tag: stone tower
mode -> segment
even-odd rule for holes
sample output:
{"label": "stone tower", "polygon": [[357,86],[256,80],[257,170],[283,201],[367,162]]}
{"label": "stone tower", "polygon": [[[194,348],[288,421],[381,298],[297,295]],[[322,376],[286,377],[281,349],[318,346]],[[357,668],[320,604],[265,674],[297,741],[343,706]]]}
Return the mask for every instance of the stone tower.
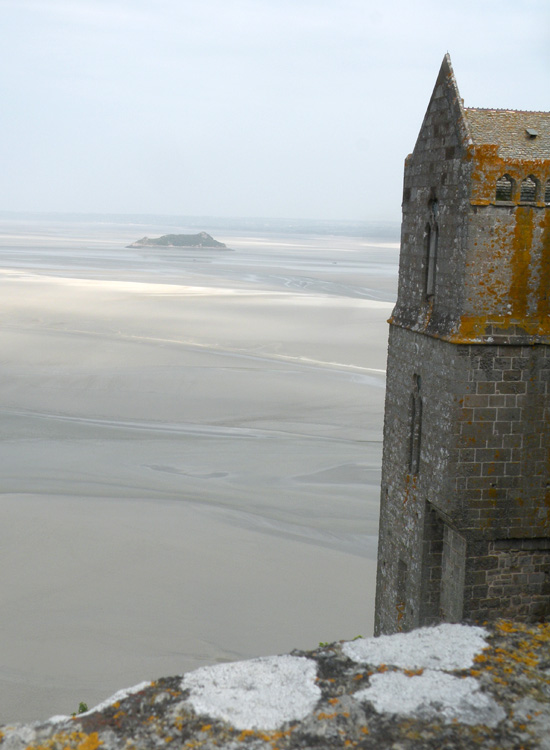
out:
{"label": "stone tower", "polygon": [[550,113],[463,108],[449,58],[445,56],[414,150],[405,163],[398,299],[390,321],[375,628],[377,635],[444,621],[483,620],[506,615],[520,620],[541,619],[550,614]]}

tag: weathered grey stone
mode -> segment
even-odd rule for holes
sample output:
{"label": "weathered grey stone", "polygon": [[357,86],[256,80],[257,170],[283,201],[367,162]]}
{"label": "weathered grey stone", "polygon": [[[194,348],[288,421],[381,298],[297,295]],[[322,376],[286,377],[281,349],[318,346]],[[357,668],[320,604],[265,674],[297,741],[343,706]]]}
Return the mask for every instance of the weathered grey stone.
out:
{"label": "weathered grey stone", "polygon": [[[122,750],[169,747],[210,750],[214,748],[268,750],[296,750],[306,748],[388,748],[442,750],[481,748],[492,750],[550,748],[550,625],[523,625],[501,620],[485,630],[459,625],[379,639],[334,644],[311,651],[227,665],[222,679],[215,667],[142,684],[131,690],[121,692],[85,714],[22,726],[0,726],[0,750]],[[196,686],[210,686],[228,711],[227,720],[215,716],[192,699]],[[306,702],[299,708],[300,718],[288,719],[284,714],[308,684]],[[392,665],[393,660],[403,664],[430,664],[428,669]],[[240,717],[237,727],[231,720],[232,715]]]}
{"label": "weathered grey stone", "polygon": [[[503,615],[526,619],[550,616],[550,556],[544,557],[540,577],[527,582],[510,573],[499,575],[498,584],[489,576],[472,588],[467,583],[479,572],[499,568],[492,543],[505,539],[510,555],[527,539],[544,540],[550,550],[550,388],[547,380],[550,337],[550,209],[541,190],[550,177],[550,113],[464,109],[449,61],[446,55],[414,151],[406,160],[398,299],[390,321],[384,437],[375,633],[390,633],[441,621],[482,620]],[[539,135],[529,141],[526,128],[536,118]],[[515,556],[520,566],[530,566],[532,555]],[[503,188],[510,177],[510,199],[503,200]],[[523,181],[528,179],[531,192],[520,189]]]}

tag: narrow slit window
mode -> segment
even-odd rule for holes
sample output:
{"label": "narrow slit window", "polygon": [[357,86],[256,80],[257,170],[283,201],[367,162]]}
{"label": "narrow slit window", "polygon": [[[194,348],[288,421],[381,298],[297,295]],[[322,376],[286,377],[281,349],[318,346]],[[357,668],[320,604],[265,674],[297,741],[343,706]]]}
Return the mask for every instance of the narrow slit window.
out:
{"label": "narrow slit window", "polygon": [[396,587],[396,598],[397,620],[399,625],[401,626],[405,614],[406,604],[406,592],[408,565],[401,559],[399,559],[398,564]]}
{"label": "narrow slit window", "polygon": [[550,204],[550,178],[546,183],[545,189],[544,200],[546,204]]}
{"label": "narrow slit window", "polygon": [[439,232],[438,221],[437,222],[438,207],[437,200],[433,200],[430,205],[430,219],[426,227],[425,234],[425,273],[424,286],[425,296],[428,300],[435,295]]}
{"label": "narrow slit window", "polygon": [[506,174],[497,180],[496,187],[496,201],[510,201],[512,200],[514,184],[512,178]]}
{"label": "narrow slit window", "polygon": [[534,202],[536,199],[537,187],[537,183],[535,178],[531,175],[522,181],[521,190],[520,201],[525,202]]}
{"label": "narrow slit window", "polygon": [[424,295],[427,296],[427,280],[429,264],[430,249],[431,239],[431,227],[429,223],[427,223],[424,232],[424,246],[423,263],[424,285]]}
{"label": "narrow slit window", "polygon": [[413,380],[413,390],[410,401],[410,434],[409,457],[409,470],[412,475],[417,475],[419,472],[420,461],[421,439],[422,407],[422,400],[420,394],[420,389],[421,381],[420,376],[415,374]]}
{"label": "narrow slit window", "polygon": [[433,297],[435,293],[436,275],[437,252],[438,248],[438,228],[436,223],[435,226],[431,228],[429,235],[428,256],[426,279],[426,297],[428,298]]}

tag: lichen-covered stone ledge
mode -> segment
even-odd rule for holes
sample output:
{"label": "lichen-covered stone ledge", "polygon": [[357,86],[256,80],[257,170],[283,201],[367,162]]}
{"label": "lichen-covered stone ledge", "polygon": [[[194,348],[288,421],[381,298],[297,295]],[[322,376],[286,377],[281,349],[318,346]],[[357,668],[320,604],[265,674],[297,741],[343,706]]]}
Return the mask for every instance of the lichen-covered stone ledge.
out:
{"label": "lichen-covered stone ledge", "polygon": [[486,628],[447,624],[396,635],[338,643],[311,651],[202,668],[190,673],[141,684],[120,693],[91,710],[75,717],[54,717],[45,722],[0,727],[0,750],[31,748],[94,750],[170,747],[211,750],[218,748],[296,749],[301,748],[391,748],[397,750],[422,748],[445,749],[478,747],[508,749],[550,748],[550,625],[522,625],[502,620]]}

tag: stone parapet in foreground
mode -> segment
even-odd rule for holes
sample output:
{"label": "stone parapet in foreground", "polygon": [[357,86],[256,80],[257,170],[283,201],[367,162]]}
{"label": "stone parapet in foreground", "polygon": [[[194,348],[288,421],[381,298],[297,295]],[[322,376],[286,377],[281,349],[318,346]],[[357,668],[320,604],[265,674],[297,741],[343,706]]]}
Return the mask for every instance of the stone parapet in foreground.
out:
{"label": "stone parapet in foreground", "polygon": [[60,716],[27,725],[7,725],[0,728],[0,750],[38,749],[119,750],[167,747],[210,750],[214,748],[294,749],[301,748],[391,748],[398,750],[484,747],[504,749],[550,748],[550,625],[523,625],[502,621],[486,628],[447,624],[403,634],[336,643],[310,651],[201,668],[184,676],[163,678],[122,691],[89,711],[74,717]]}

